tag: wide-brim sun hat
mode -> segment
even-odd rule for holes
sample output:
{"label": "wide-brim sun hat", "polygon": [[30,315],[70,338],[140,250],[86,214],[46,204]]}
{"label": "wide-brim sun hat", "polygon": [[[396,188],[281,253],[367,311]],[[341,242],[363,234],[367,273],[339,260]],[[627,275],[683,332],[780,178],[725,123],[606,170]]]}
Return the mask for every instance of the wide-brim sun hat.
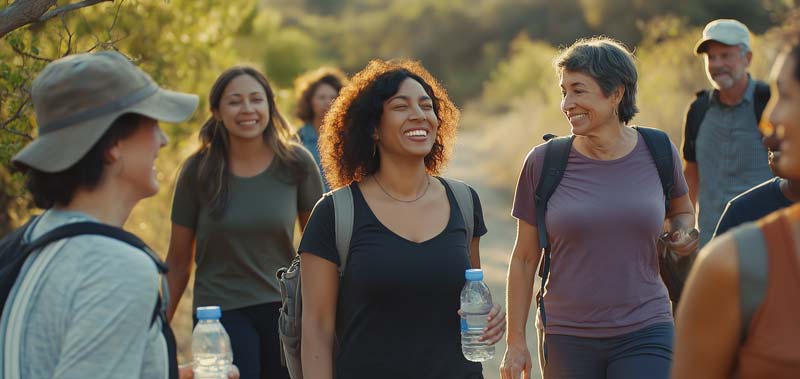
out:
{"label": "wide-brim sun hat", "polygon": [[715,41],[723,44],[732,46],[741,45],[745,46],[749,51],[750,47],[750,32],[746,25],[736,20],[730,19],[718,19],[708,23],[704,29],[701,38],[695,45],[695,55],[699,55],[705,52],[708,42]]}
{"label": "wide-brim sun hat", "polygon": [[12,162],[50,173],[63,171],[78,162],[97,142],[120,115],[134,113],[161,121],[173,123],[184,121],[192,115],[197,107],[199,100],[197,95],[177,92],[160,88],[153,79],[120,53],[113,51],[71,55],[49,63],[33,82],[31,91],[38,129],[38,137],[13,157]]}

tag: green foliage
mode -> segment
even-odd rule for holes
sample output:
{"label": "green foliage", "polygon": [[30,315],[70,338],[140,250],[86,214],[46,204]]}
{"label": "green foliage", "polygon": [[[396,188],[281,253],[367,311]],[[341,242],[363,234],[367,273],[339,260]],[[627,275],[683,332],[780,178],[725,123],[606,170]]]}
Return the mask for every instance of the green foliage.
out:
{"label": "green foliage", "polygon": [[740,19],[758,33],[783,20],[795,0],[715,0],[702,2],[686,0],[571,0],[552,1],[540,0],[408,0],[398,1],[355,0],[345,1],[308,0],[302,1],[276,0],[264,3],[261,13],[280,14],[279,21],[269,35],[255,33],[262,38],[261,55],[253,59],[266,59],[265,68],[281,84],[289,83],[282,76],[295,74],[323,62],[333,62],[350,72],[357,72],[372,58],[410,57],[421,60],[429,70],[442,80],[457,103],[463,104],[479,94],[483,83],[502,58],[511,52],[513,40],[520,34],[554,45],[570,44],[578,38],[599,34],[609,35],[631,46],[639,45],[645,36],[645,25],[665,16],[680,17],[686,28],[700,27],[713,18],[732,17]]}
{"label": "green foliage", "polygon": [[[63,19],[57,18],[43,24],[17,30],[6,36],[0,44],[0,125],[8,119],[28,97],[31,82],[47,61],[71,53],[115,49],[132,59],[164,88],[199,94],[203,100],[218,74],[240,60],[233,46],[234,38],[240,30],[240,25],[255,8],[258,0],[232,0],[224,2],[209,0],[172,0],[168,1],[126,0],[99,4],[93,7],[68,13]],[[158,195],[140,203],[134,210],[125,227],[142,236],[157,252],[166,253],[170,227],[169,209],[171,186],[180,164],[196,146],[195,134],[203,120],[208,117],[206,101],[202,102],[192,121],[178,125],[161,125],[172,141],[161,153],[157,164],[159,180],[165,184]],[[0,130],[0,186],[0,206],[6,211],[0,215],[0,232],[25,220],[30,205],[22,190],[22,178],[8,173],[8,161],[29,139]],[[191,291],[187,291],[175,322],[181,357],[188,357],[188,340],[191,329]],[[35,135],[32,108],[26,107],[21,118],[13,121],[6,127],[22,134]]]}
{"label": "green foliage", "polygon": [[481,98],[481,103],[486,111],[497,113],[507,111],[516,99],[524,98],[531,93],[536,93],[544,100],[548,99],[548,94],[553,92],[553,84],[556,78],[553,68],[552,61],[558,51],[549,44],[539,41],[532,41],[525,35],[521,35],[512,42],[509,58],[499,63],[495,69],[490,75],[490,79],[485,84]]}

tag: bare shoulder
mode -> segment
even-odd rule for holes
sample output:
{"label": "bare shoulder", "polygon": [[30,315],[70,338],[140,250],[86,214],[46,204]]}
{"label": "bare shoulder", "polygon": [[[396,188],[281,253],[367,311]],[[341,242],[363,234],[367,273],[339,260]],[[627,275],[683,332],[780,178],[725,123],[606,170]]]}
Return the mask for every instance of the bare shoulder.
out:
{"label": "bare shoulder", "polygon": [[696,271],[695,275],[698,279],[707,281],[721,285],[738,283],[738,250],[736,242],[731,233],[725,233],[714,239],[700,251],[693,271]]}

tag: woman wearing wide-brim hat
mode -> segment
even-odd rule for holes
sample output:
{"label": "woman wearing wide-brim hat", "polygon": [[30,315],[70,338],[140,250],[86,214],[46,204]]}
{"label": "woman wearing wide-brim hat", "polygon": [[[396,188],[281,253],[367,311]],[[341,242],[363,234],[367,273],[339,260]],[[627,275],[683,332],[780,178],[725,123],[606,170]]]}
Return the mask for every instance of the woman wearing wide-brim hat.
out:
{"label": "woman wearing wide-brim hat", "polygon": [[[159,188],[154,163],[159,151],[168,142],[157,121],[180,122],[190,117],[198,104],[198,96],[163,90],[146,74],[116,51],[69,56],[49,63],[33,82],[32,95],[39,136],[12,159],[15,168],[27,175],[26,185],[36,205],[46,211],[25,229],[26,239],[32,240],[61,225],[84,221],[92,221],[121,228],[137,201],[155,195]],[[168,342],[172,342],[169,326],[154,319],[162,283],[157,267],[159,262],[136,248],[112,238],[96,235],[81,235],[52,243],[32,254],[24,265],[4,310],[1,333],[5,333],[3,340],[17,337],[12,361],[5,352],[3,377],[10,378],[8,370],[14,368],[16,377],[29,378],[58,377],[117,377],[160,378],[177,376],[175,354],[168,354]],[[28,294],[17,288],[32,288]]]}

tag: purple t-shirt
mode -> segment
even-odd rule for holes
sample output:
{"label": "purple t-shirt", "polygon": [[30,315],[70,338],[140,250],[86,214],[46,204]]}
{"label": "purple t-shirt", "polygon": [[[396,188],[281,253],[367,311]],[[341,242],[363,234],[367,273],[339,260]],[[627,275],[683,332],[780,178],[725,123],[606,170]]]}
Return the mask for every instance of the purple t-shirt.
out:
{"label": "purple t-shirt", "polygon": [[[667,290],[659,276],[656,242],[663,229],[665,215],[663,191],[655,164],[640,134],[632,153],[615,160],[595,160],[581,154],[573,147],[569,155],[567,168],[559,185],[549,200],[546,218],[548,238],[551,248],[551,267],[544,298],[547,315],[546,333],[588,337],[611,337],[631,332],[656,323],[672,321],[671,308]],[[544,145],[538,145],[529,153],[523,166],[517,186],[512,215],[532,225],[537,226],[534,197],[543,163],[545,151]],[[689,191],[681,169],[680,156],[673,144],[674,180],[673,199],[684,195]]]}

